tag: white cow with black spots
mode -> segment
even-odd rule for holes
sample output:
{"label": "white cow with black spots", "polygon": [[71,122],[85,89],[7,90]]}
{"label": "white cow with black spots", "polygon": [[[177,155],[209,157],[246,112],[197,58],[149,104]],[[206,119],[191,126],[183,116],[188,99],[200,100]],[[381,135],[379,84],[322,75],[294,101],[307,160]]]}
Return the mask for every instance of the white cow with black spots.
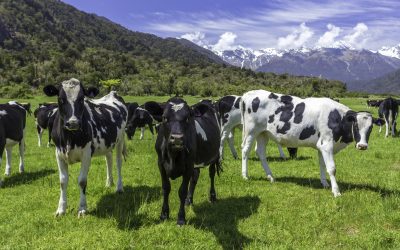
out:
{"label": "white cow with black spots", "polygon": [[340,196],[340,192],[335,178],[336,168],[333,155],[354,141],[358,150],[366,150],[368,146],[368,140],[372,129],[373,123],[380,124],[383,120],[373,118],[369,112],[356,112],[345,106],[328,98],[310,98],[302,99],[296,96],[282,95],[262,90],[248,91],[243,95],[241,104],[243,127],[242,158],[242,177],[248,179],[248,172],[247,168],[249,151],[254,140],[257,140],[257,152],[268,179],[273,182],[273,176],[266,160],[266,150],[265,146],[270,139],[284,146],[291,147],[311,147],[318,150],[321,183],[325,187],[329,187],[325,173],[325,167],[330,177],[334,197]]}

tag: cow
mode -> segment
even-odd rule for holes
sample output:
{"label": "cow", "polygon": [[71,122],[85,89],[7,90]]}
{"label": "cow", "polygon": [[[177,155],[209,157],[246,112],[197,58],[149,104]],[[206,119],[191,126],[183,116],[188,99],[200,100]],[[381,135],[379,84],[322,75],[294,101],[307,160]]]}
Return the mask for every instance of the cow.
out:
{"label": "cow", "polygon": [[[396,134],[396,127],[397,121],[396,123],[398,112],[398,107],[399,103],[394,99],[390,97],[389,97],[380,103],[378,111],[379,117],[384,119],[386,126],[386,130],[385,137],[388,137],[389,133],[389,130],[391,130],[391,134],[393,138]],[[382,126],[381,125],[379,132],[381,132],[382,128]]]}
{"label": "cow", "polygon": [[[12,149],[15,145],[19,144],[19,155],[20,157],[19,172],[22,173],[24,172],[24,162],[25,140],[26,114],[30,112],[30,104],[21,104],[15,101],[11,101],[5,104],[0,104],[0,166],[1,164],[1,159],[5,148],[6,154],[6,162],[5,175],[8,176],[11,174],[11,167]],[[1,185],[1,179],[0,181],[0,187]]]}
{"label": "cow", "polygon": [[58,109],[58,104],[56,103],[40,103],[38,108],[34,110],[34,114],[37,131],[38,139],[38,146],[41,147],[42,141],[41,142],[42,135],[45,129],[48,129],[49,134],[48,137],[48,141],[47,146],[48,148],[51,144],[51,136],[55,115]]}
{"label": "cow", "polygon": [[[220,171],[219,147],[220,141],[220,135],[219,126],[213,106],[206,103],[200,103],[190,107],[183,99],[176,97],[172,97],[164,106],[162,117],[163,121],[160,124],[155,147],[158,157],[158,164],[162,182],[163,197],[164,196],[160,219],[165,221],[169,216],[169,203],[168,199],[171,188],[170,179],[174,180],[182,175],[182,183],[179,189],[180,206],[178,216],[177,225],[185,225],[185,210],[183,206],[193,204],[193,195],[197,181],[199,177],[199,167],[209,166],[209,174],[211,182],[210,195],[210,202],[216,202],[216,194],[214,184],[215,173]],[[187,188],[190,182],[189,193]]]}
{"label": "cow", "polygon": [[[240,96],[233,95],[229,95],[223,97],[216,101],[215,106],[220,120],[221,128],[221,135],[220,152],[221,158],[223,158],[224,144],[227,139],[232,154],[235,159],[238,159],[238,155],[236,150],[234,146],[234,131],[236,127],[241,126],[241,114],[239,106],[241,100]],[[297,148],[288,148],[289,153],[291,158],[295,158],[297,155]],[[285,159],[286,158],[281,146],[278,143],[278,148],[281,158]]]}
{"label": "cow", "polygon": [[367,107],[379,107],[380,105],[383,101],[384,100],[367,100]]}
{"label": "cow", "polygon": [[100,99],[93,99],[100,91],[94,87],[85,88],[81,82],[74,78],[64,81],[59,85],[46,85],[43,90],[47,96],[58,96],[58,110],[55,117],[51,136],[56,148],[56,158],[59,170],[61,192],[58,208],[56,212],[56,216],[60,216],[66,213],[67,203],[68,165],[81,161],[80,175],[79,173],[78,182],[80,189],[80,204],[78,210],[78,216],[82,216],[86,214],[87,210],[86,195],[87,177],[91,162],[93,156],[105,155],[107,168],[107,178],[106,185],[109,186],[113,185],[112,171],[112,152],[115,147],[116,151],[116,161],[118,180],[116,188],[117,192],[123,192],[123,187],[121,173],[122,158],[126,153],[125,143],[124,138],[127,119],[127,109],[123,100],[114,90]]}
{"label": "cow", "polygon": [[136,128],[141,128],[141,132],[140,139],[141,141],[144,137],[145,125],[148,125],[150,131],[153,136],[154,136],[153,125],[153,118],[148,111],[141,107],[139,107],[137,103],[129,103],[127,104],[128,112],[128,120],[126,128],[126,132],[128,137],[128,139],[132,139],[135,133]]}
{"label": "cow", "polygon": [[267,141],[271,139],[284,146],[293,147],[310,147],[318,150],[321,183],[325,187],[329,187],[325,174],[325,167],[330,177],[333,195],[336,197],[341,195],[335,178],[336,168],[333,155],[338,152],[354,141],[357,150],[367,150],[369,137],[374,123],[381,124],[382,120],[373,118],[370,112],[356,112],[344,105],[327,98],[308,98],[304,99],[294,96],[278,94],[263,90],[254,90],[243,94],[241,105],[243,125],[242,160],[242,177],[248,179],[247,163],[250,147],[255,139],[257,143],[257,152],[269,180],[273,182],[274,178],[266,160],[265,147]]}

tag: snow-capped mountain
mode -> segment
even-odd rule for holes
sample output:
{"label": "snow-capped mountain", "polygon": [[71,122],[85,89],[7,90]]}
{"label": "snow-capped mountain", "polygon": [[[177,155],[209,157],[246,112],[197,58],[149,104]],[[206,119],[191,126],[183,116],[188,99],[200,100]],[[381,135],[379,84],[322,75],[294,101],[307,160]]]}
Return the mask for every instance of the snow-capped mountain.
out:
{"label": "snow-capped mountain", "polygon": [[383,47],[379,50],[377,51],[381,54],[389,57],[393,57],[399,59],[400,59],[400,44],[396,45],[398,46],[390,47]]}
{"label": "snow-capped mountain", "polygon": [[278,74],[287,73],[294,75],[299,75],[323,77],[323,78],[340,80],[347,83],[350,90],[353,89],[352,83],[356,81],[361,81],[373,79],[381,76],[400,68],[400,54],[394,54],[400,51],[400,45],[397,50],[393,48],[385,50],[391,52],[391,56],[387,56],[389,52],[385,54],[382,51],[376,52],[363,49],[357,50],[342,42],[337,42],[329,48],[324,48],[320,47],[310,48],[303,47],[298,49],[280,50],[271,48],[260,50],[254,50],[247,48],[239,47],[234,50],[229,50],[214,52],[218,55],[226,62],[239,67],[249,68],[258,71],[280,73]]}

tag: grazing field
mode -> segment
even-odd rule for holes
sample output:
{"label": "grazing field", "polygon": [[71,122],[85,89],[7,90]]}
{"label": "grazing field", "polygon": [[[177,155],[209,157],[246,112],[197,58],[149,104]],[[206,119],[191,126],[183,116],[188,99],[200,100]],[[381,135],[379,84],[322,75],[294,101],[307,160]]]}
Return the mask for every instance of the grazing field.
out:
{"label": "grazing field", "polygon": [[[241,178],[241,161],[233,159],[227,146],[223,166],[224,171],[216,180],[218,202],[212,205],[208,201],[209,179],[207,170],[202,170],[194,198],[194,206],[187,208],[187,225],[179,228],[176,223],[179,202],[177,193],[181,180],[172,181],[172,190],[170,195],[171,217],[168,221],[160,223],[159,218],[162,203],[161,184],[154,147],[155,141],[147,129],[144,140],[138,140],[140,133],[136,132],[134,140],[127,142],[129,155],[123,167],[124,194],[115,194],[115,188],[105,188],[106,170],[104,157],[93,158],[88,178],[87,195],[89,214],[83,218],[77,218],[79,195],[77,180],[80,166],[76,164],[69,167],[68,206],[67,214],[60,218],[54,218],[59,196],[59,180],[54,148],[38,147],[34,118],[28,116],[25,174],[18,174],[17,147],[13,153],[12,175],[6,178],[0,192],[0,249],[38,248],[49,249],[123,249],[127,248],[148,249],[156,248],[177,249],[266,249],[288,248],[317,249],[328,248],[369,249],[400,249],[400,138],[387,138],[374,127],[367,152],[357,151],[353,144],[336,155],[337,177],[342,196],[335,199],[330,191],[322,188],[319,179],[319,167],[317,161],[317,153],[314,149],[300,148],[297,160],[281,160],[276,146],[271,141],[267,150],[269,163],[276,179],[275,183],[269,183],[254,151],[249,162],[250,180],[246,181]],[[356,110],[366,110],[365,99],[341,99],[340,101]],[[140,103],[149,100],[165,101],[168,97],[126,97],[125,101],[136,101]],[[55,101],[51,98],[37,97],[30,101],[34,110],[41,101]],[[240,149],[241,136],[238,130],[236,134],[236,148]],[[5,168],[5,156],[0,169],[2,176]],[[190,97],[188,102],[193,103],[201,98]],[[47,130],[42,138],[46,142]],[[378,110],[370,109],[376,116]]]}

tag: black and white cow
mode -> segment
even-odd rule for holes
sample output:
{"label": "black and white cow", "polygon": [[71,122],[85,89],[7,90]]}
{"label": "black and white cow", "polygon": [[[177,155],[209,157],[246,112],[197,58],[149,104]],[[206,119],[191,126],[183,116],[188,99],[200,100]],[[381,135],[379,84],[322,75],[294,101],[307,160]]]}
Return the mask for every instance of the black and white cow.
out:
{"label": "black and white cow", "polygon": [[[11,169],[12,147],[18,144],[19,148],[20,161],[19,170],[20,173],[24,172],[24,159],[25,141],[25,137],[26,115],[29,109],[30,105],[23,105],[15,101],[11,101],[6,104],[0,104],[0,166],[1,164],[1,159],[5,148],[6,154],[6,161],[5,175],[8,176],[11,174]],[[0,181],[0,187],[1,185],[1,179]]]}
{"label": "black and white cow", "polygon": [[[192,204],[194,191],[199,175],[199,171],[198,167],[209,166],[209,175],[211,180],[210,197],[210,201],[215,202],[216,196],[214,185],[214,179],[216,171],[219,171],[219,150],[220,136],[219,127],[214,108],[210,105],[206,103],[200,103],[190,108],[183,99],[175,97],[169,100],[165,106],[162,114],[163,122],[160,124],[155,147],[158,155],[158,164],[162,181],[162,187],[164,199],[160,219],[163,220],[169,218],[169,203],[168,199],[171,188],[169,177],[174,180],[182,175],[183,180],[179,190],[180,206],[178,216],[177,224],[182,226],[185,222],[185,213],[184,204]],[[187,188],[190,182],[189,193]]]}
{"label": "black and white cow", "polygon": [[[386,131],[385,136],[388,137],[389,133],[389,129],[391,132],[391,134],[393,138],[396,134],[396,127],[397,121],[396,123],[398,112],[398,101],[390,97],[389,97],[380,103],[378,111],[379,117],[384,119],[386,126]],[[379,132],[381,132],[382,127],[381,125]]]}
{"label": "black and white cow", "polygon": [[124,137],[127,118],[127,110],[123,99],[113,91],[107,95],[99,99],[89,99],[96,96],[100,91],[96,88],[84,88],[82,84],[76,79],[72,78],[61,83],[59,86],[49,85],[44,88],[44,93],[49,96],[57,96],[59,109],[56,113],[53,126],[52,137],[56,147],[56,157],[59,170],[61,191],[58,209],[57,208],[56,215],[62,215],[66,213],[67,203],[68,165],[78,162],[81,162],[80,174],[78,178],[78,182],[80,187],[80,203],[78,211],[79,216],[83,215],[87,212],[86,194],[87,178],[92,156],[105,155],[107,166],[107,180],[106,185],[110,187],[113,183],[112,172],[112,152],[115,147],[116,151],[116,162],[118,178],[117,188],[117,192],[123,192],[123,187],[121,174],[122,158],[126,151]]}
{"label": "black and white cow", "polygon": [[[234,146],[234,134],[235,128],[241,126],[241,113],[239,105],[242,97],[234,95],[229,95],[223,97],[216,101],[215,105],[217,110],[220,121],[221,127],[221,135],[220,152],[221,158],[223,158],[224,144],[227,139],[230,149],[232,154],[235,159],[238,159],[238,155]],[[288,148],[289,153],[291,158],[295,158],[297,154],[297,148]],[[281,146],[278,143],[278,148],[281,158],[286,158]]]}
{"label": "black and white cow", "polygon": [[36,125],[38,137],[38,146],[41,147],[41,141],[42,135],[45,129],[48,129],[49,134],[48,139],[47,147],[49,147],[51,143],[51,134],[54,121],[56,112],[57,112],[58,108],[58,104],[56,103],[41,103],[37,109],[35,109],[34,114]]}
{"label": "black and white cow", "polygon": [[152,135],[154,136],[153,125],[153,118],[149,112],[143,108],[139,107],[137,103],[129,103],[127,104],[128,112],[128,120],[126,128],[126,132],[129,139],[132,139],[135,133],[136,129],[137,128],[141,128],[141,131],[140,140],[142,140],[144,136],[145,126],[147,125]]}
{"label": "black and white cow", "polygon": [[257,152],[269,180],[273,181],[272,173],[266,160],[265,146],[269,138],[287,147],[311,147],[318,150],[321,182],[324,187],[329,187],[325,174],[325,167],[330,177],[333,195],[338,197],[340,193],[335,177],[336,169],[333,155],[354,141],[358,150],[366,150],[368,146],[368,140],[374,123],[380,124],[381,119],[374,119],[369,112],[356,112],[347,107],[328,98],[309,98],[303,99],[293,96],[277,94],[262,90],[248,91],[243,95],[241,104],[243,124],[242,163],[242,176],[247,179],[248,174],[247,167],[248,155],[253,141],[257,140]]}
{"label": "black and white cow", "polygon": [[367,100],[367,107],[379,107],[380,105],[383,101],[384,100]]}

